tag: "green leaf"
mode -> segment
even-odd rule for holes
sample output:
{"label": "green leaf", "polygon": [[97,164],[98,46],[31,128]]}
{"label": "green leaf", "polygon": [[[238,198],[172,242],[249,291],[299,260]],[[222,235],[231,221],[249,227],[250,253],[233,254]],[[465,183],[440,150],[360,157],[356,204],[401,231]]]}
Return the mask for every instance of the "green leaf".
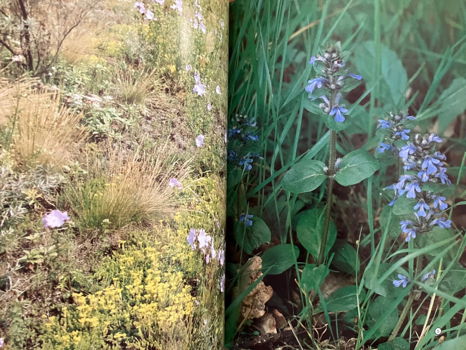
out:
{"label": "green leaf", "polygon": [[[452,230],[448,229],[441,228],[435,225],[430,232],[423,233],[418,236],[414,242],[416,247],[425,247],[434,244],[452,237],[455,235]],[[428,254],[432,256],[436,256],[440,254],[444,255],[444,247],[442,247],[429,251]]]}
{"label": "green leaf", "polygon": [[366,322],[369,331],[371,326],[374,326],[377,321],[382,318],[384,319],[383,324],[374,332],[373,337],[375,339],[389,335],[395,326],[399,318],[399,315],[397,309],[387,315],[387,310],[391,304],[395,302],[395,299],[382,296],[380,296],[370,303],[368,311],[368,316]]}
{"label": "green leaf", "polygon": [[349,274],[355,275],[359,272],[360,264],[359,258],[356,249],[350,244],[343,240],[338,240],[335,245],[334,250],[335,254],[331,264],[340,271],[345,272]]}
{"label": "green leaf", "polygon": [[392,288],[392,282],[387,279],[378,284],[378,279],[392,266],[386,263],[382,263],[378,265],[378,270],[376,265],[372,264],[367,267],[364,272],[364,283],[365,287],[375,293],[380,295],[387,296],[389,292]]}
{"label": "green leaf", "polygon": [[369,177],[375,173],[379,168],[379,163],[373,156],[366,151],[359,149],[349,153],[342,158],[339,164],[339,168],[335,176],[335,180],[342,186],[348,186],[356,184]]}
{"label": "green leaf", "polygon": [[393,214],[399,216],[412,215],[414,211],[413,208],[417,202],[415,199],[409,199],[403,196],[398,198],[397,198],[393,206]]}
{"label": "green leaf", "polygon": [[[324,209],[315,208],[300,213],[297,222],[296,228],[298,240],[303,246],[313,257],[317,259],[319,254],[321,244],[322,234],[324,223]],[[331,221],[329,226],[329,230],[325,250],[325,254],[326,256],[335,242],[337,233],[335,224]]]}
{"label": "green leaf", "polygon": [[352,310],[358,306],[357,300],[357,296],[358,290],[356,286],[352,285],[351,286],[347,286],[340,288],[330,295],[326,301],[327,307],[327,312],[346,312]]}
{"label": "green leaf", "polygon": [[393,211],[393,208],[389,206],[385,206],[382,210],[379,219],[382,232],[386,232],[384,231],[387,230],[389,236],[392,237],[398,237],[401,231],[400,230],[400,221],[398,217],[394,215],[391,215],[391,219],[390,216],[390,211]]}
{"label": "green leaf", "polygon": [[301,286],[307,294],[312,290],[316,291],[319,290],[320,286],[327,276],[329,272],[328,266],[322,265],[317,266],[314,264],[306,264],[303,270],[301,277]]}
{"label": "green leaf", "polygon": [[446,341],[434,348],[434,350],[461,350],[466,349],[466,335],[464,335],[457,338],[449,340]]}
{"label": "green leaf", "polygon": [[265,222],[260,217],[254,216],[252,219],[253,225],[249,227],[239,222],[236,224],[235,231],[235,237],[236,241],[241,248],[248,254],[252,254],[252,252],[263,244],[270,242],[271,238],[271,232],[269,228]]}
{"label": "green leaf", "polygon": [[406,71],[396,53],[385,46],[381,44],[381,55],[380,70],[381,76],[377,75],[375,67],[376,63],[376,45],[372,40],[361,44],[355,51],[354,63],[357,69],[358,74],[362,75],[366,83],[369,87],[373,86],[380,80],[380,93],[376,97],[381,100],[384,104],[390,104],[394,106],[399,106],[403,103],[408,85],[408,80]]}
{"label": "green leaf", "polygon": [[279,274],[283,272],[289,268],[296,263],[296,260],[299,255],[299,248],[291,244],[281,244],[272,247],[268,249],[263,253],[262,258],[262,269],[264,273],[268,270],[268,274]]}
{"label": "green leaf", "polygon": [[324,171],[325,164],[323,162],[316,160],[305,160],[297,163],[290,168],[283,178],[282,183],[283,188],[288,191],[297,194],[312,191],[321,185],[326,180],[327,176]]}
{"label": "green leaf", "polygon": [[461,114],[466,108],[466,79],[462,77],[454,79],[450,86],[445,90],[443,92],[439,98],[439,101],[442,101],[438,115],[439,133],[443,133],[449,125],[449,124],[453,122],[457,116]]}
{"label": "green leaf", "polygon": [[398,337],[391,341],[378,345],[378,350],[405,350],[410,348],[410,345],[404,338]]}
{"label": "green leaf", "polygon": [[442,279],[441,283],[439,285],[439,289],[451,295],[453,295],[459,291],[465,288],[466,274],[466,269],[462,265],[457,262],[455,262],[452,267],[446,274]]}

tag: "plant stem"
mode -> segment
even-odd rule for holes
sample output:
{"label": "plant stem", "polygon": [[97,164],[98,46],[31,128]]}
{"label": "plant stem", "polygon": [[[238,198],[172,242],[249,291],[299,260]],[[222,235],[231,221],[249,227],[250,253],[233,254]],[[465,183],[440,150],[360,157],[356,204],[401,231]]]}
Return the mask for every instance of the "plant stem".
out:
{"label": "plant stem", "polygon": [[324,225],[322,234],[322,238],[320,248],[317,264],[319,265],[323,263],[325,258],[325,250],[328,238],[328,234],[330,223],[331,209],[333,201],[333,192],[334,180],[336,157],[336,131],[332,130],[329,141],[329,150],[328,175],[329,179],[327,191],[327,205],[326,209]]}

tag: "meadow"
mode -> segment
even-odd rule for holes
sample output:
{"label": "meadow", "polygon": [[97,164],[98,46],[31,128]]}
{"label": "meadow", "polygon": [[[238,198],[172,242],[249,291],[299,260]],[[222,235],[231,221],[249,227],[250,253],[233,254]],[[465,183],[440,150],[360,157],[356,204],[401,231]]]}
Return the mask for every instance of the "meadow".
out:
{"label": "meadow", "polygon": [[132,1],[123,0],[69,1],[2,0],[0,4],[0,203],[0,349],[219,349],[223,343],[225,176],[226,85],[228,32],[227,4],[219,0],[182,1],[178,0]]}
{"label": "meadow", "polygon": [[227,238],[226,347],[236,349],[367,349],[391,350],[420,349],[466,349],[465,191],[466,187],[466,30],[466,3],[462,1],[371,0],[329,1],[257,1],[235,0],[230,7],[229,115],[228,135]]}

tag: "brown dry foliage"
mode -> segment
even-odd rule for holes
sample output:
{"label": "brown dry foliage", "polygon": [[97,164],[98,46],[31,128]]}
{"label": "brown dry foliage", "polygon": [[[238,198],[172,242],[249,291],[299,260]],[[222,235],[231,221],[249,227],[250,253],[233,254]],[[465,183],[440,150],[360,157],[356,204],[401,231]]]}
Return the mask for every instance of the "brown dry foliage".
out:
{"label": "brown dry foliage", "polygon": [[16,159],[19,165],[27,165],[40,164],[55,167],[60,167],[72,161],[79,148],[86,139],[86,135],[80,123],[82,115],[71,110],[61,105],[59,92],[45,89],[34,79],[27,78],[14,82],[3,81],[0,90],[0,95],[2,99],[2,107],[0,111],[0,126],[9,128],[11,133],[11,146]]}

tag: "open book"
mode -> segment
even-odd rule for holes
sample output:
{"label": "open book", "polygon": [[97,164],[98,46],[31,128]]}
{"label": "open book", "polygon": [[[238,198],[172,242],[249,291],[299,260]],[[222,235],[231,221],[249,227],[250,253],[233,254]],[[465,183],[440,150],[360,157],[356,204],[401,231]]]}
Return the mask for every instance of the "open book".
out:
{"label": "open book", "polygon": [[0,349],[62,349],[85,350],[116,349],[183,350],[246,349],[466,349],[464,227],[466,100],[464,20],[466,5],[464,0],[439,2],[368,0],[341,1],[293,0],[0,0]]}

